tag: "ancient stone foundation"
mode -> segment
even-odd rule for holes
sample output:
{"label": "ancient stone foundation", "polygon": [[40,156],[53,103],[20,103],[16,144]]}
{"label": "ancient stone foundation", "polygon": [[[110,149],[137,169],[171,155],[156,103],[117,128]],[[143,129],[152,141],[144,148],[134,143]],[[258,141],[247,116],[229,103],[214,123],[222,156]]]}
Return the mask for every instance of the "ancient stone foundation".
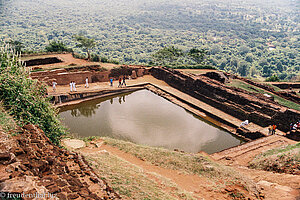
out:
{"label": "ancient stone foundation", "polygon": [[300,112],[295,110],[289,109],[259,94],[248,92],[244,90],[227,86],[223,84],[226,78],[222,76],[219,81],[218,78],[212,79],[220,76],[211,74],[207,75],[194,75],[190,74],[188,75],[178,71],[170,69],[158,67],[153,67],[150,71],[153,76],[168,83],[171,86],[219,109],[233,116],[242,120],[248,120],[257,124],[263,127],[266,127],[271,124],[276,124],[281,131],[289,131],[289,124],[300,119]]}

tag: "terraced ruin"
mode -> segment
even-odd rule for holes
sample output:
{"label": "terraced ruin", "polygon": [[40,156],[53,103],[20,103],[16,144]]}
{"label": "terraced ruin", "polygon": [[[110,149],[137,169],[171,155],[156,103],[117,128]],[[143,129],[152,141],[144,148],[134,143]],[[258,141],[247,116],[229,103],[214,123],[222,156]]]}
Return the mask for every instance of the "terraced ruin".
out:
{"label": "terraced ruin", "polygon": [[[271,149],[289,145],[295,145],[299,139],[299,131],[289,133],[289,124],[300,119],[298,95],[286,95],[270,86],[252,81],[223,72],[212,70],[199,70],[195,73],[191,73],[185,70],[176,70],[160,67],[131,66],[96,63],[71,58],[69,54],[55,55],[64,62],[42,65],[30,66],[32,78],[48,84],[47,94],[52,97],[52,101],[57,108],[61,108],[100,98],[146,89],[179,106],[210,123],[248,141],[244,144],[217,152],[210,155],[204,152],[192,153],[184,152],[180,149],[168,150],[129,143],[108,138],[91,137],[76,141],[83,145],[79,147],[68,138],[64,144],[68,151],[52,145],[39,128],[29,125],[20,130],[23,134],[9,139],[3,133],[1,161],[3,165],[1,175],[2,188],[13,191],[9,186],[15,187],[18,181],[31,177],[28,192],[43,191],[55,194],[60,198],[81,199],[112,199],[153,198],[158,194],[167,199],[279,199],[295,199],[299,197],[300,177],[299,163],[291,163],[293,174],[267,172],[260,169],[249,168],[249,163],[259,155]],[[117,79],[125,75],[131,78],[127,80],[127,87],[118,87]],[[279,127],[275,135],[269,136],[267,127],[271,124],[275,124]],[[77,91],[71,93],[68,85],[73,79],[77,84]],[[53,80],[59,84],[54,92],[51,86]],[[90,81],[88,89],[84,87],[86,76]],[[115,80],[112,88],[108,81],[111,76]],[[240,127],[241,123],[246,120],[250,120],[250,124]],[[20,188],[17,192],[21,192],[25,186],[20,184]],[[291,152],[297,155],[298,147]],[[234,180],[232,184],[228,184],[228,180]],[[52,162],[50,168],[45,164]]]}

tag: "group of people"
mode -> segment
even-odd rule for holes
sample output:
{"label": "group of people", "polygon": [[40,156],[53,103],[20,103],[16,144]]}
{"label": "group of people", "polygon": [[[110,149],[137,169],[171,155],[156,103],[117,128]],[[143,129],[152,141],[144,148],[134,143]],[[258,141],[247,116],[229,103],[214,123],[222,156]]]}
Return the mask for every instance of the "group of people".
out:
{"label": "group of people", "polygon": [[[125,83],[126,78],[124,75],[122,80],[121,76],[119,79],[119,83],[118,87],[122,87],[124,84],[126,87],[126,81]],[[123,83],[122,81],[123,79]]]}
{"label": "group of people", "polygon": [[[126,78],[124,75],[122,79],[120,76],[119,80],[119,84],[118,87],[122,87],[123,85],[127,86],[126,83]],[[70,92],[74,92],[78,91],[76,89],[76,85],[75,81],[71,81],[69,85],[70,85]],[[86,77],[85,82],[85,88],[89,88],[89,81],[88,77]],[[57,82],[53,81],[52,84],[54,93],[55,91],[56,93],[56,88]],[[110,85],[112,88],[113,84],[113,79],[111,76],[110,81]]]}
{"label": "group of people", "polygon": [[268,128],[269,132],[268,135],[274,135],[276,131],[277,126],[274,124],[272,126],[271,124]]}
{"label": "group of people", "polygon": [[300,129],[300,120],[299,120],[295,123],[291,123],[290,125],[290,129],[291,131]]}
{"label": "group of people", "polygon": [[74,92],[72,91],[76,92],[77,91],[76,88],[76,83],[73,81],[71,81],[70,84],[70,92]]}

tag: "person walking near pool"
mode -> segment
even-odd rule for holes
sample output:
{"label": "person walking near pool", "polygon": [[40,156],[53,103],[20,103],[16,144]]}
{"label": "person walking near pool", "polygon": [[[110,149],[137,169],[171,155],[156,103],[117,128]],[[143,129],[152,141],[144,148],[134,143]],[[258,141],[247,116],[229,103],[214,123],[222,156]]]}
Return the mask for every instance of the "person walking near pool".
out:
{"label": "person walking near pool", "polygon": [[118,87],[122,87],[122,80],[120,76],[119,80],[119,84]]}
{"label": "person walking near pool", "polygon": [[88,79],[88,77],[86,77],[85,82],[85,88],[89,88]]}
{"label": "person walking near pool", "polygon": [[77,92],[75,91],[77,91],[76,88],[76,84],[74,80],[73,82],[73,91]]}
{"label": "person walking near pool", "polygon": [[123,77],[123,81],[122,86],[124,84],[126,88],[126,84],[125,81],[126,77],[124,75]]}
{"label": "person walking near pool", "polygon": [[57,83],[54,81],[52,82],[53,88],[53,92],[56,92],[56,87]]}
{"label": "person walking near pool", "polygon": [[268,131],[268,136],[271,135],[272,135],[272,131],[273,127],[271,124],[268,128],[269,132]]}
{"label": "person walking near pool", "polygon": [[110,81],[110,85],[112,88],[113,84],[113,78],[111,76]]}
{"label": "person walking near pool", "polygon": [[74,91],[73,90],[73,82],[71,80],[70,85],[70,92]]}
{"label": "person walking near pool", "polygon": [[277,126],[274,124],[273,123],[272,130],[272,135],[275,135],[276,130]]}

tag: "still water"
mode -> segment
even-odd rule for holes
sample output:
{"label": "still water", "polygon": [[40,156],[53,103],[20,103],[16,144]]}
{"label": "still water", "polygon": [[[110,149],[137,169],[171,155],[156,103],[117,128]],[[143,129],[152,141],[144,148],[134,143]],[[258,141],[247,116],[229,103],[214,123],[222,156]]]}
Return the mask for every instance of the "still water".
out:
{"label": "still water", "polygon": [[78,105],[62,108],[60,114],[62,120],[70,130],[70,132],[82,137],[93,136],[107,136],[130,141],[139,144],[162,147],[167,148],[172,150],[176,148],[188,152],[195,152],[204,151],[208,153],[212,153],[241,144],[243,141],[225,131],[215,127],[201,120],[197,117],[184,109],[153,93],[147,90],[141,90],[136,92],[124,94],[117,96],[89,101]]}

